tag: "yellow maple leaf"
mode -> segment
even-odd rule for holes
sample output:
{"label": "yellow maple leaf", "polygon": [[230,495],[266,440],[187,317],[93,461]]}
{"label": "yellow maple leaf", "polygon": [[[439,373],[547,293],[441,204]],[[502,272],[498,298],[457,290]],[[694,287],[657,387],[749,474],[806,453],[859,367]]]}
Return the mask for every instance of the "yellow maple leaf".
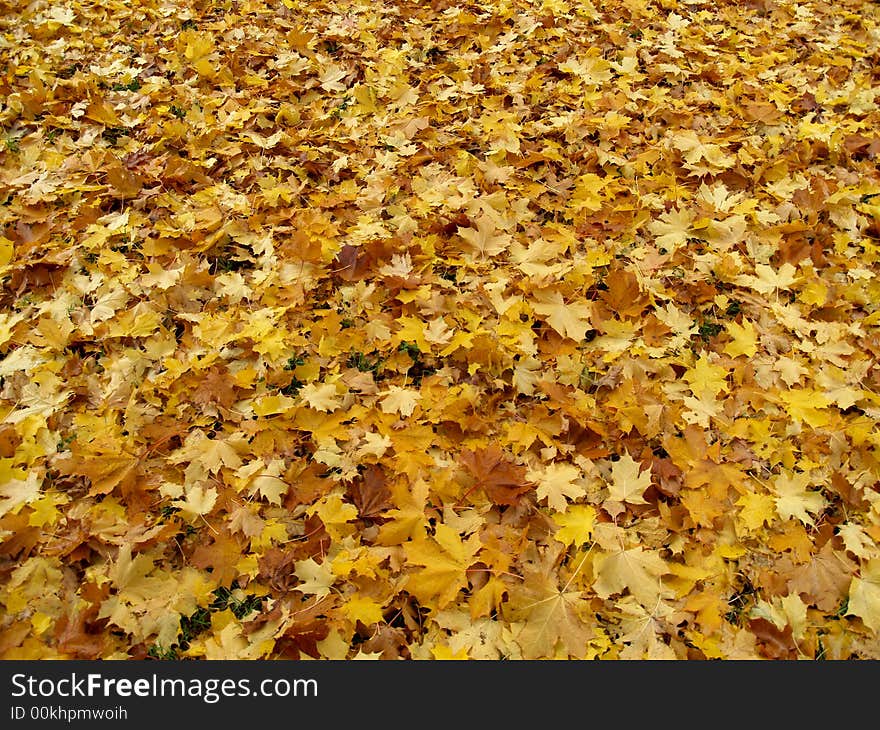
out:
{"label": "yellow maple leaf", "polygon": [[343,501],[341,496],[337,491],[326,495],[307,509],[307,515],[317,514],[328,533],[334,539],[339,540],[353,533],[356,528],[351,522],[357,518],[358,511],[355,505]]}
{"label": "yellow maple leaf", "polygon": [[742,355],[748,358],[753,357],[757,351],[757,333],[752,323],[748,319],[743,319],[743,324],[739,324],[733,321],[728,323],[726,327],[727,331],[733,339],[724,346],[723,352],[733,357],[738,357]]}
{"label": "yellow maple leaf", "polygon": [[215,473],[225,467],[236,469],[242,465],[242,460],[235,448],[223,438],[210,439],[202,430],[195,430],[190,433],[183,445],[169,456],[170,463],[195,462],[201,463],[210,473]]}
{"label": "yellow maple leaf", "polygon": [[750,287],[761,294],[767,294],[781,290],[787,290],[799,280],[796,275],[796,269],[790,262],[785,262],[778,269],[765,264],[755,264],[756,275],[741,275],[736,278],[736,282]]}
{"label": "yellow maple leaf", "polygon": [[862,568],[861,576],[852,578],[849,590],[849,600],[847,606],[847,615],[854,615],[859,617],[870,630],[876,633],[880,633],[880,560],[876,559],[870,561]]}
{"label": "yellow maple leaf", "polygon": [[540,378],[542,362],[536,358],[527,357],[529,358],[522,358],[514,365],[512,382],[518,393],[529,396],[534,394],[536,386]]}
{"label": "yellow maple leaf", "polygon": [[445,524],[441,523],[436,526],[434,537],[421,537],[405,544],[404,549],[409,564],[421,567],[408,575],[405,585],[406,590],[411,593],[424,605],[442,608],[452,602],[460,590],[467,585],[467,569],[473,564],[475,557],[481,546],[479,536],[475,534],[463,541],[458,533]]}
{"label": "yellow maple leaf", "polygon": [[575,211],[586,210],[590,212],[594,212],[600,210],[604,203],[604,196],[602,192],[606,185],[606,179],[593,173],[585,173],[576,179],[574,190],[570,199],[570,204]]}
{"label": "yellow maple leaf", "polygon": [[608,485],[610,500],[618,502],[626,502],[632,504],[646,504],[643,495],[646,489],[651,486],[651,470],[640,471],[639,464],[626,452],[622,457],[613,463],[611,471],[611,481]]}
{"label": "yellow maple leaf", "polygon": [[815,390],[803,388],[798,388],[780,392],[779,398],[785,405],[786,410],[795,420],[806,424],[814,428],[820,428],[830,423],[830,416],[825,410],[830,404],[828,398],[822,393]]}
{"label": "yellow maple leaf", "polygon": [[368,597],[355,595],[348,599],[341,609],[352,622],[361,621],[364,625],[369,626],[383,621],[383,615],[382,604]]}
{"label": "yellow maple leaf", "polygon": [[810,371],[801,363],[793,359],[786,356],[778,356],[773,366],[774,370],[779,373],[780,377],[786,385],[790,388],[799,382],[802,376],[809,374]]}
{"label": "yellow maple leaf", "polygon": [[70,500],[63,494],[52,492],[44,493],[43,492],[38,499],[28,503],[33,512],[28,519],[28,524],[31,526],[41,527],[53,524],[63,515],[57,507],[67,504]]}
{"label": "yellow maple leaf", "polygon": [[730,422],[723,413],[723,403],[719,401],[710,393],[704,392],[702,397],[698,398],[687,396],[683,398],[682,403],[688,409],[681,416],[688,424],[696,424],[709,429],[713,420],[726,425]]}
{"label": "yellow maple leaf", "polygon": [[641,547],[637,547],[630,549],[620,549],[614,552],[598,554],[595,559],[596,580],[593,585],[595,592],[602,598],[608,598],[612,595],[628,591],[645,607],[653,607],[662,596],[668,595],[671,591],[662,585],[662,576],[669,572],[666,564],[657,551],[648,551]]}
{"label": "yellow maple leaf", "polygon": [[[251,537],[250,549],[255,553],[263,552],[274,544],[286,543],[289,537],[286,525],[273,519],[269,519],[264,522],[262,527],[256,536]],[[240,573],[248,571],[240,569]],[[245,560],[252,556],[246,556]]]}
{"label": "yellow maple leaf", "polygon": [[439,317],[428,322],[424,327],[424,339],[433,345],[447,345],[453,336],[456,328],[450,328],[443,318]]}
{"label": "yellow maple leaf", "polygon": [[0,312],[0,345],[6,344],[12,336],[13,331],[17,324],[24,319],[24,314],[13,312],[6,312]]}
{"label": "yellow maple leaf", "polygon": [[394,501],[398,508],[389,510],[383,514],[389,520],[381,526],[375,544],[387,546],[399,545],[409,540],[417,540],[426,534],[427,518],[425,512],[429,486],[424,480],[419,480],[411,486],[405,482],[401,482],[394,491]]}
{"label": "yellow maple leaf", "polygon": [[40,495],[40,480],[36,473],[25,474],[24,470],[11,467],[11,459],[2,459],[3,464],[0,468],[5,473],[0,476],[0,517],[10,512],[16,513],[23,505],[28,504],[38,499]]}
{"label": "yellow maple leaf", "polygon": [[571,464],[563,463],[555,463],[529,470],[526,475],[528,479],[537,483],[536,495],[539,500],[546,499],[548,506],[557,512],[564,512],[569,501],[574,501],[582,497],[586,494],[585,488],[581,482],[583,475],[580,469]]}
{"label": "yellow maple leaf", "polygon": [[685,165],[694,172],[702,174],[713,172],[731,167],[736,163],[735,157],[726,154],[718,144],[701,140],[694,130],[684,130],[673,135],[671,139],[672,146],[682,152]]}
{"label": "yellow maple leaf", "polygon": [[501,605],[503,597],[508,591],[508,586],[497,576],[491,575],[484,585],[473,593],[469,602],[471,619],[475,619],[479,617],[491,615]]}
{"label": "yellow maple leaf", "polygon": [[546,319],[547,323],[558,333],[563,336],[579,342],[583,340],[587,330],[591,328],[589,320],[592,309],[587,301],[577,301],[566,303],[558,290],[548,291],[544,290],[536,293],[536,301],[532,303],[532,307],[535,312]]}
{"label": "yellow maple leaf", "polygon": [[641,325],[634,320],[623,320],[611,319],[603,322],[601,328],[606,333],[593,340],[592,346],[603,353],[603,360],[610,363],[629,349],[637,332]]}
{"label": "yellow maple leaf", "polygon": [[520,626],[514,639],[521,648],[524,659],[553,659],[559,657],[583,658],[588,650],[588,643],[593,635],[595,623],[589,603],[583,596],[583,591],[571,584],[585,564],[588,553],[581,557],[575,572],[567,582],[560,587],[558,576],[546,570],[546,565],[542,567],[535,566],[526,572],[524,581],[511,589],[510,600],[505,606],[506,615]]}
{"label": "yellow maple leaf", "polygon": [[210,513],[214,506],[218,497],[218,493],[216,489],[212,487],[206,487],[198,484],[190,487],[186,490],[186,495],[185,499],[177,500],[172,503],[173,506],[179,508],[185,517],[191,521],[199,516]]}
{"label": "yellow maple leaf", "polygon": [[288,490],[290,485],[281,477],[285,470],[285,462],[281,459],[273,459],[263,467],[263,460],[259,459],[255,461],[261,468],[254,470],[254,475],[248,486],[249,495],[258,495],[272,504],[280,505],[284,495]]}
{"label": "yellow maple leaf", "polygon": [[337,387],[335,383],[309,383],[300,389],[299,394],[307,405],[316,410],[324,412],[331,412],[342,407],[342,403],[337,393]]}
{"label": "yellow maple leaf", "polygon": [[557,66],[560,71],[578,76],[583,83],[589,86],[598,86],[607,82],[612,78],[611,63],[600,55],[599,49],[594,47],[589,49],[586,54],[578,57],[571,56]]}
{"label": "yellow maple leaf", "polygon": [[691,228],[694,221],[694,215],[686,209],[673,208],[661,215],[649,224],[648,229],[656,237],[655,241],[658,248],[662,248],[671,253],[685,245],[692,234]]}
{"label": "yellow maple leaf", "polygon": [[284,395],[265,395],[254,401],[252,406],[254,414],[261,417],[285,413],[295,408],[298,403],[297,399]]}
{"label": "yellow maple leaf", "polygon": [[742,525],[746,531],[753,533],[760,529],[764,524],[771,524],[775,518],[776,514],[775,508],[776,502],[772,495],[747,492],[740,497],[735,504],[742,508],[737,515],[737,525]]}
{"label": "yellow maple leaf", "polygon": [[569,506],[564,512],[557,512],[551,517],[559,527],[554,534],[554,538],[566,545],[575,545],[577,548],[590,540],[597,515],[596,509],[591,505],[574,504]]}
{"label": "yellow maple leaf", "polygon": [[452,649],[444,645],[440,645],[431,647],[431,652],[435,660],[440,661],[461,661],[470,659],[468,655],[467,650],[463,648],[458,650],[458,652],[453,652]]}
{"label": "yellow maple leaf", "polygon": [[384,394],[380,402],[380,407],[383,413],[397,413],[404,417],[408,417],[412,415],[421,398],[421,393],[410,388],[403,388],[392,384]]}
{"label": "yellow maple leaf", "polygon": [[862,559],[869,559],[880,558],[880,548],[876,543],[865,531],[861,526],[852,522],[848,522],[838,528],[838,533],[843,541],[847,550]]}
{"label": "yellow maple leaf", "polygon": [[329,594],[336,578],[332,570],[332,566],[330,560],[325,560],[321,563],[317,563],[312,557],[296,562],[294,573],[300,581],[293,587],[298,591],[306,595],[312,595],[317,598],[321,598]]}
{"label": "yellow maple leaf", "polygon": [[458,227],[458,234],[471,248],[472,252],[478,260],[494,257],[503,252],[510,246],[512,239],[510,235],[505,233],[498,233],[495,222],[485,213],[481,213],[476,220],[476,229],[467,227]]}
{"label": "yellow maple leaf", "polygon": [[51,604],[60,602],[56,594],[60,588],[62,578],[61,563],[58,558],[49,558],[41,556],[34,556],[25,560],[11,571],[0,588],[0,601],[5,605],[7,615],[14,615],[29,607],[57,615],[57,610]]}
{"label": "yellow maple leaf", "polygon": [[727,392],[729,388],[727,381],[728,370],[723,366],[712,363],[708,355],[704,351],[692,367],[687,370],[683,377],[690,384],[692,392],[700,399],[708,395],[714,400],[722,391]]}
{"label": "yellow maple leaf", "polygon": [[625,596],[616,603],[622,617],[621,624],[622,635],[617,640],[623,645],[618,658],[625,661],[640,659],[655,660],[673,660],[677,658],[674,649],[665,642],[661,636],[662,632],[663,619],[673,613],[672,608],[661,603],[645,607],[632,596]]}
{"label": "yellow maple leaf", "polygon": [[214,51],[214,43],[212,35],[207,33],[199,33],[194,30],[186,30],[180,37],[180,41],[184,46],[184,56],[201,76],[213,76],[217,72],[210,60],[210,56]]}
{"label": "yellow maple leaf", "polygon": [[813,484],[813,478],[807,473],[801,473],[783,472],[771,480],[771,488],[775,495],[775,503],[776,511],[783,520],[794,518],[798,519],[805,525],[814,526],[814,522],[811,516],[819,513],[825,508],[827,501],[821,493],[816,491],[809,491],[808,487]]}

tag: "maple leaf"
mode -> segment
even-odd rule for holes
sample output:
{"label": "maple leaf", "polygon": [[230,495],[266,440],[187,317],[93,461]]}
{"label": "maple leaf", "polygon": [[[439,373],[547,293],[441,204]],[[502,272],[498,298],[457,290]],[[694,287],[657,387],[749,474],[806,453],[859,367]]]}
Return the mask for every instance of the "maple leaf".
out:
{"label": "maple leaf", "polygon": [[737,517],[738,524],[742,524],[748,532],[756,532],[765,524],[771,524],[777,514],[775,509],[776,501],[772,495],[749,492],[744,494],[737,500],[736,505],[742,508]]}
{"label": "maple leaf", "polygon": [[871,559],[878,556],[878,547],[868,534],[859,526],[851,522],[838,527],[838,534],[842,539],[847,550],[854,555],[863,559]]}
{"label": "maple leaf", "polygon": [[755,264],[756,276],[741,275],[736,278],[736,282],[747,286],[763,294],[775,293],[779,290],[787,290],[798,281],[795,267],[790,263],[786,262],[776,269],[766,264]]}
{"label": "maple leaf", "polygon": [[777,358],[773,368],[779,373],[782,380],[790,387],[800,382],[801,378],[810,372],[803,364],[783,355]]}
{"label": "maple leaf", "polygon": [[5,468],[6,474],[1,477],[0,488],[0,518],[10,512],[15,513],[24,505],[31,503],[40,496],[40,481],[37,475],[33,473],[26,475],[22,470]]}
{"label": "maple leaf", "polygon": [[663,630],[664,618],[672,613],[672,609],[662,604],[658,604],[649,610],[632,597],[628,595],[618,603],[622,617],[621,624],[622,634],[618,641],[625,645],[620,654],[620,660],[648,659],[653,660],[673,660],[678,658],[672,648],[658,634]]}
{"label": "maple leaf", "polygon": [[657,307],[654,315],[677,335],[670,346],[678,346],[686,341],[699,330],[695,320],[685,312],[679,309],[673,302],[669,302],[663,307]]}
{"label": "maple leaf", "polygon": [[656,244],[658,248],[666,249],[667,252],[673,252],[686,244],[691,234],[691,227],[694,222],[694,215],[686,209],[682,210],[674,208],[651,222],[648,227],[651,233],[656,236]]}
{"label": "maple leaf", "polygon": [[34,556],[16,567],[0,590],[0,597],[9,615],[16,615],[30,606],[37,610],[48,610],[53,614],[51,603],[56,602],[61,609],[58,597],[61,579],[60,564],[57,558]]}
{"label": "maple leaf", "polygon": [[778,628],[790,627],[792,636],[795,641],[802,641],[805,635],[807,619],[807,607],[798,595],[790,593],[782,597],[774,597],[769,605],[765,601],[759,600],[749,614],[755,616],[767,615],[769,619],[775,623]]}
{"label": "maple leaf", "polygon": [[447,345],[452,338],[455,332],[454,326],[451,330],[444,319],[440,318],[429,321],[424,330],[424,337],[426,341],[433,345]]}
{"label": "maple leaf", "polygon": [[828,502],[820,492],[810,491],[806,488],[814,482],[809,473],[780,473],[771,482],[771,488],[775,495],[775,504],[777,512],[782,519],[796,518],[806,525],[814,526],[814,521],[810,514],[815,515],[822,511]]}
{"label": "maple leaf", "polygon": [[[514,587],[511,592],[509,605],[506,609],[511,619],[522,624],[514,639],[521,648],[524,659],[545,659],[557,657],[557,648],[561,648],[570,656],[581,658],[586,654],[587,645],[593,634],[590,607],[581,590],[574,588],[572,583],[579,573],[577,568],[566,584],[560,587],[555,575],[546,568],[553,556],[551,552],[541,564],[532,566],[525,574],[523,583]],[[585,556],[580,559],[580,568],[585,560]]]}
{"label": "maple leaf", "polygon": [[526,358],[518,361],[514,368],[512,381],[514,386],[518,392],[524,395],[533,395],[540,376],[540,370],[541,362],[535,358]]}
{"label": "maple leaf", "polygon": [[797,593],[812,605],[824,611],[834,611],[847,595],[857,567],[843,554],[835,550],[829,541],[818,554],[813,555],[809,562],[793,570],[788,581],[789,590]]}
{"label": "maple leaf", "polygon": [[352,500],[357,508],[359,517],[369,519],[377,517],[385,510],[391,507],[390,499],[391,493],[387,485],[385,471],[377,465],[371,465],[365,469],[361,479],[351,485]]}
{"label": "maple leaf", "polygon": [[481,545],[478,535],[473,535],[466,540],[462,540],[460,535],[444,524],[438,524],[433,538],[420,538],[404,544],[404,549],[408,563],[422,568],[407,575],[405,586],[407,591],[413,594],[422,604],[442,608],[454,600],[459,591],[467,585],[467,570],[473,563]]}
{"label": "maple leaf", "polygon": [[255,537],[261,534],[265,526],[265,522],[256,512],[256,510],[245,505],[241,505],[230,512],[230,519],[229,524],[231,532],[239,532],[248,537]]}
{"label": "maple leaf", "polygon": [[608,486],[610,499],[619,502],[626,502],[632,504],[646,504],[643,495],[646,489],[651,486],[651,470],[640,471],[639,464],[626,452],[622,457],[612,464],[611,475],[611,481]]}
{"label": "maple leaf", "polygon": [[408,388],[402,388],[398,386],[391,386],[381,399],[381,410],[385,413],[397,413],[404,417],[408,417],[412,415],[421,397],[420,393]]}
{"label": "maple leaf", "polygon": [[636,275],[626,269],[615,269],[607,275],[604,282],[607,288],[600,293],[601,298],[613,312],[626,316],[634,316],[641,313],[648,303],[648,299],[641,289]]}
{"label": "maple leaf", "polygon": [[327,494],[307,509],[305,514],[312,515],[317,515],[329,535],[334,539],[339,539],[354,532],[355,528],[351,523],[357,516],[357,508],[353,505],[344,501],[339,489]]}
{"label": "maple leaf", "polygon": [[797,657],[797,645],[792,636],[792,628],[786,625],[782,629],[766,618],[758,617],[749,620],[748,625],[749,629],[757,639],[766,657],[774,659],[790,660]]}
{"label": "maple leaf", "polygon": [[211,568],[211,575],[221,584],[228,584],[238,576],[237,566],[242,557],[242,546],[232,533],[223,531],[213,536],[212,542],[198,545],[192,553],[191,561],[194,566],[203,569]]}
{"label": "maple leaf", "polygon": [[204,466],[209,473],[215,473],[225,467],[236,469],[242,464],[242,459],[232,445],[223,439],[210,439],[202,430],[194,430],[187,437],[183,445],[169,456],[170,463],[196,462]]}
{"label": "maple leaf", "polygon": [[589,605],[579,591],[561,591],[549,583],[543,591],[535,589],[531,595],[532,601],[526,604],[527,616],[523,627],[516,637],[517,642],[522,648],[524,659],[534,659],[555,657],[557,644],[561,641],[568,653],[577,658],[585,655],[587,643],[592,635],[592,631],[580,618],[579,614],[589,611]]}
{"label": "maple leaf", "polygon": [[604,202],[604,197],[601,193],[606,185],[605,179],[593,173],[587,173],[577,178],[570,202],[575,210],[585,210],[593,212],[601,209]]}
{"label": "maple leaf", "polygon": [[344,605],[342,610],[349,619],[353,622],[359,621],[368,626],[379,623],[383,621],[383,615],[382,604],[368,597],[362,596],[351,596]]}
{"label": "maple leaf", "polygon": [[80,474],[88,478],[91,484],[90,491],[93,495],[108,494],[117,488],[127,489],[138,479],[140,463],[139,457],[109,439],[97,439],[87,446],[75,445],[72,457],[59,460],[58,466],[68,474]]}
{"label": "maple leaf", "polygon": [[193,485],[186,492],[186,498],[182,500],[177,500],[171,504],[180,510],[191,519],[210,513],[216,503],[218,496],[217,490],[212,487],[204,487],[200,485]]}
{"label": "maple leaf", "polygon": [[553,537],[566,545],[575,545],[577,548],[590,540],[597,515],[596,509],[590,505],[580,505],[576,504],[570,506],[563,512],[558,512],[552,516],[553,521],[559,526]]}
{"label": "maple leaf", "polygon": [[711,186],[702,183],[698,192],[698,197],[716,210],[722,212],[728,212],[739,202],[745,197],[745,193],[733,194],[722,181]]}
{"label": "maple leaf", "polygon": [[859,617],[870,630],[876,634],[880,631],[880,560],[870,560],[864,567],[860,577],[853,577],[849,587],[849,598],[847,606],[848,614]]}
{"label": "maple leaf", "polygon": [[[326,601],[316,601],[312,598],[306,597],[300,598],[294,594],[292,598],[285,601],[283,607],[289,618],[285,619],[279,627],[281,635],[276,641],[275,649],[280,657],[295,659],[300,659],[303,654],[316,659],[321,656],[317,645],[328,638],[331,629],[324,615],[328,609]],[[279,605],[276,609],[280,612],[283,606]]]}
{"label": "maple leaf", "polygon": [[728,370],[722,366],[711,363],[706,353],[702,353],[693,366],[686,371],[683,377],[690,384],[692,392],[699,398],[707,395],[713,398],[717,397],[722,391],[727,392],[729,388],[727,381]]}
{"label": "maple leaf", "polygon": [[321,598],[329,594],[336,578],[328,561],[317,563],[313,558],[295,562],[294,573],[300,581],[295,585],[295,589],[306,595],[313,595],[317,598]]}
{"label": "maple leaf", "polygon": [[300,395],[305,403],[310,407],[323,412],[331,412],[340,408],[342,404],[337,395],[337,388],[335,383],[311,383],[304,386],[300,391]]}
{"label": "maple leaf", "polygon": [[501,447],[494,443],[488,447],[474,450],[464,450],[460,457],[461,462],[476,479],[475,487],[482,488],[493,502],[502,505],[516,505],[521,496],[531,490],[534,486],[527,476],[527,467],[516,464],[507,458]]}
{"label": "maple leaf", "polygon": [[459,236],[468,244],[476,257],[480,260],[496,256],[505,251],[512,242],[511,236],[505,233],[497,233],[496,223],[485,213],[481,213],[476,220],[476,228],[464,227],[459,227],[457,231]]}
{"label": "maple leaf", "polygon": [[630,549],[620,549],[614,552],[597,554],[595,561],[596,579],[592,587],[600,597],[607,598],[614,594],[619,594],[626,590],[638,600],[644,607],[653,607],[661,597],[670,593],[662,584],[662,576],[668,572],[668,568],[658,553],[644,550],[641,546]]}
{"label": "maple leaf", "polygon": [[397,545],[411,539],[417,539],[425,534],[427,526],[426,507],[426,502],[429,490],[428,484],[424,481],[420,480],[410,488],[400,488],[397,494],[393,496],[393,502],[399,507],[387,511],[383,516],[389,520],[381,526],[376,542],[380,545]]}
{"label": "maple leaf", "polygon": [[225,368],[212,368],[193,393],[193,401],[202,405],[209,405],[213,404],[227,409],[231,407],[238,399],[234,382]]}
{"label": "maple leaf", "polygon": [[240,468],[236,473],[237,476],[244,474],[248,480],[248,490],[250,494],[257,494],[272,504],[280,505],[290,486],[281,475],[285,472],[285,462],[280,459],[273,459],[265,466],[262,460],[258,459]]}
{"label": "maple leaf", "polygon": [[497,576],[493,575],[488,578],[483,586],[474,591],[469,602],[471,619],[475,619],[482,616],[490,616],[499,608],[508,592],[508,586],[502,579]]}
{"label": "maple leaf", "polygon": [[[703,174],[728,168],[735,164],[735,158],[730,155],[725,154],[720,146],[712,142],[705,142],[700,139],[696,132],[689,130],[685,130],[672,136],[671,141],[672,146],[684,153],[683,157],[687,167],[697,174]],[[706,166],[700,163],[706,161]]]}
{"label": "maple leaf", "polygon": [[599,85],[610,80],[612,76],[611,63],[599,55],[598,49],[590,48],[586,55],[575,58],[571,57],[557,67],[561,71],[579,76],[585,84],[592,86]]}
{"label": "maple leaf", "polygon": [[743,355],[749,358],[753,357],[757,351],[757,333],[753,325],[750,321],[744,319],[742,324],[731,322],[727,324],[727,331],[731,337],[731,341],[726,344],[723,351],[732,357],[737,357]]}
{"label": "maple leaf", "polygon": [[796,420],[807,424],[812,427],[817,428],[827,425],[830,416],[824,411],[831,403],[823,393],[808,389],[799,388],[781,392],[778,397],[784,403],[789,414]]}
{"label": "maple leaf", "polygon": [[563,336],[579,342],[584,339],[587,330],[591,328],[589,321],[592,309],[587,301],[566,303],[558,290],[552,291],[541,291],[536,294],[536,301],[532,302],[532,307],[539,316],[545,317],[548,324],[557,332]]}
{"label": "maple leaf", "polygon": [[100,658],[106,650],[107,643],[107,637],[101,633],[94,631],[99,607],[92,605],[88,609],[79,611],[72,615],[65,613],[58,621],[55,628],[56,639],[60,650],[70,658],[92,660]]}
{"label": "maple leaf", "polygon": [[207,660],[242,660],[250,658],[249,643],[243,634],[240,626],[234,622],[230,622],[222,626],[206,639],[204,647],[204,655]]}
{"label": "maple leaf", "polygon": [[569,501],[575,501],[586,495],[586,490],[580,482],[582,478],[582,471],[571,464],[559,463],[554,463],[527,472],[526,477],[537,485],[536,495],[539,500],[546,499],[548,506],[557,512],[565,512]]}

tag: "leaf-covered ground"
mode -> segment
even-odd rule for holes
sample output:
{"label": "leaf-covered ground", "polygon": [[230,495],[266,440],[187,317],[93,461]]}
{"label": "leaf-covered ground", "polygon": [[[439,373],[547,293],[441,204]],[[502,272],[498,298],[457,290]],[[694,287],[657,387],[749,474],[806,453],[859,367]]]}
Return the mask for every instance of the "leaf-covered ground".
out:
{"label": "leaf-covered ground", "polygon": [[880,6],[872,2],[644,0],[345,1],[39,1],[3,4],[0,32],[0,377],[0,658],[721,658],[880,658],[880,280]]}

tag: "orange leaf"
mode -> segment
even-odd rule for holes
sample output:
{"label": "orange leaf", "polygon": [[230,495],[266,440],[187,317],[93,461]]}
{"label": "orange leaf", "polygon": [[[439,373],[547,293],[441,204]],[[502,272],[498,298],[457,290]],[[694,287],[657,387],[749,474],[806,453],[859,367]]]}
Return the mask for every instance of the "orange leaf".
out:
{"label": "orange leaf", "polygon": [[520,497],[534,486],[526,477],[526,467],[516,464],[507,458],[501,448],[496,443],[486,448],[477,449],[473,451],[465,450],[461,456],[461,461],[477,481],[474,486],[483,488],[490,500],[499,505],[516,505]]}

